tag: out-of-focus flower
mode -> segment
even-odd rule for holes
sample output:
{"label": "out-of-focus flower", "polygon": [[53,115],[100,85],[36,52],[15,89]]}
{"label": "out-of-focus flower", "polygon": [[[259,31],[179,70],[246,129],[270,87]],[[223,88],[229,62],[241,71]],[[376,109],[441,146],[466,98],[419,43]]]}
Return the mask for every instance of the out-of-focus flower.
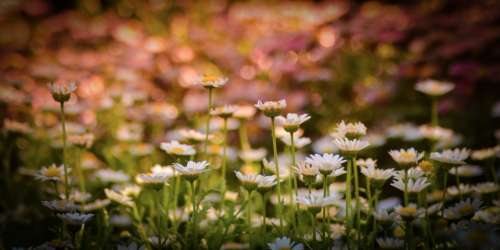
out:
{"label": "out-of-focus flower", "polygon": [[259,188],[268,188],[273,186],[277,184],[276,180],[276,176],[266,176],[258,174],[244,174],[239,171],[235,171],[235,174],[238,179],[247,190],[253,190]]}
{"label": "out-of-focus flower", "polygon": [[405,185],[405,180],[401,179],[397,179],[390,185],[402,191],[406,191],[410,193],[419,193],[431,184],[425,177],[421,177],[423,178],[413,179],[409,179]]}
{"label": "out-of-focus flower", "polygon": [[[192,144],[197,143],[203,142],[205,140],[206,134],[193,129],[182,129],[178,131],[178,132],[181,137],[181,140],[185,142],[192,143]],[[214,137],[213,135],[209,134],[208,136],[208,140],[211,141]]]}
{"label": "out-of-focus flower", "polygon": [[310,116],[307,114],[301,114],[301,115],[293,113],[289,113],[285,116],[280,116],[276,117],[276,121],[277,121],[279,125],[283,126],[284,129],[288,132],[292,133],[298,130],[301,124],[310,119]]}
{"label": "out-of-focus flower", "polygon": [[318,165],[314,165],[309,162],[303,161],[298,163],[299,164],[295,167],[296,173],[301,177],[301,181],[302,180],[308,184],[313,183],[317,175],[321,174],[320,173]]}
{"label": "out-of-focus flower", "polygon": [[347,138],[342,138],[340,139],[338,138],[334,140],[334,142],[341,152],[341,153],[349,156],[357,154],[360,151],[369,146],[368,142],[363,140],[353,139],[351,140]]}
{"label": "out-of-focus flower", "polygon": [[260,99],[258,102],[255,106],[257,108],[267,116],[270,117],[275,117],[279,115],[287,105],[286,100],[282,99],[283,100],[275,101],[270,101],[262,102]]}
{"label": "out-of-focus flower", "polygon": [[196,154],[196,150],[191,146],[190,145],[182,144],[175,140],[167,143],[161,143],[160,148],[166,152],[167,153],[173,155],[186,156],[190,156]]}
{"label": "out-of-focus flower", "polygon": [[133,242],[127,245],[123,245],[121,244],[117,246],[117,250],[144,250],[146,249],[144,245],[138,245],[137,243]]}
{"label": "out-of-focus flower", "polygon": [[200,77],[196,80],[198,84],[199,84],[206,88],[219,88],[223,86],[228,82],[228,78],[222,76],[210,75],[207,74]]}
{"label": "out-of-focus flower", "polygon": [[489,194],[497,192],[500,188],[496,183],[492,182],[486,182],[482,183],[479,183],[477,184],[472,187],[474,191],[475,192],[479,194]]}
{"label": "out-of-focus flower", "polygon": [[206,168],[210,165],[207,161],[196,162],[194,161],[188,161],[186,165],[183,165],[179,163],[175,163],[174,166],[176,170],[177,171],[183,176],[190,180],[192,180],[196,179],[199,175],[208,171],[210,170]]}
{"label": "out-of-focus flower", "polygon": [[121,183],[127,182],[130,178],[127,174],[121,171],[116,171],[109,169],[99,169],[95,174],[96,177],[100,180],[104,182]]}
{"label": "out-of-focus flower", "polygon": [[311,211],[315,214],[319,212],[322,208],[333,205],[336,200],[336,196],[326,196],[314,194],[307,194],[305,195],[298,195],[296,198],[296,202],[301,206],[302,206]]}
{"label": "out-of-focus flower", "polygon": [[454,134],[452,130],[444,128],[437,126],[425,125],[419,126],[419,130],[423,137],[429,140],[436,141],[444,141],[448,140],[453,137]]}
{"label": "out-of-focus flower", "polygon": [[416,84],[415,89],[418,91],[430,96],[437,97],[437,96],[441,96],[449,92],[454,89],[454,84],[449,82],[445,82],[433,80],[426,80]]}
{"label": "out-of-focus flower", "polygon": [[472,216],[475,212],[479,210],[482,204],[483,204],[481,200],[477,199],[466,198],[468,199],[464,200],[458,202],[451,207],[444,209],[443,213],[443,217],[446,219],[451,220],[457,220],[463,217],[468,216]]}
{"label": "out-of-focus flower", "polygon": [[415,204],[412,203],[407,206],[397,206],[394,211],[397,214],[403,219],[406,221],[412,221],[422,215],[422,211],[423,212],[421,208],[417,208],[416,204]]}
{"label": "out-of-focus flower", "polygon": [[282,238],[277,238],[272,242],[267,244],[269,245],[270,250],[282,250],[286,249],[295,250],[303,250],[304,248],[303,244],[294,242],[287,237],[280,237]]}
{"label": "out-of-focus flower", "polygon": [[483,160],[490,159],[494,157],[500,153],[500,146],[496,146],[494,147],[486,148],[475,150],[472,151],[471,155],[471,159],[480,161]]}
{"label": "out-of-focus flower", "polygon": [[470,150],[465,148],[461,149],[457,148],[455,149],[445,150],[441,152],[432,152],[430,156],[430,159],[442,163],[454,165],[461,165],[466,164],[465,161],[469,156],[470,154]]}
{"label": "out-of-focus flower", "polygon": [[210,111],[210,115],[214,116],[218,116],[225,119],[232,117],[233,113],[237,110],[237,107],[232,105],[225,105],[223,106],[217,107],[213,109]]}
{"label": "out-of-focus flower", "polygon": [[404,245],[404,241],[400,239],[396,238],[389,237],[385,237],[383,238],[377,238],[376,240],[378,244],[381,249],[402,249]]}
{"label": "out-of-focus flower", "polygon": [[28,134],[28,135],[32,133],[33,131],[33,129],[26,123],[21,122],[13,120],[7,119],[5,119],[4,122],[4,129],[7,131],[16,132],[14,133]]}
{"label": "out-of-focus flower", "polygon": [[483,173],[483,169],[479,166],[475,165],[463,165],[450,169],[449,172],[450,174],[457,175],[464,177],[474,177],[479,176]]}
{"label": "out-of-focus flower", "polygon": [[134,205],[132,198],[123,194],[110,189],[105,189],[104,191],[107,198],[110,199],[110,200],[129,207],[133,207]]}
{"label": "out-of-focus flower", "polygon": [[241,106],[237,106],[235,112],[233,113],[233,117],[242,120],[248,120],[252,118],[255,114],[256,113],[256,109],[254,106],[248,105],[239,105]]}
{"label": "out-of-focus flower", "polygon": [[98,199],[92,202],[88,203],[87,203],[82,206],[82,210],[86,212],[99,210],[104,208],[108,206],[111,202],[111,200],[107,199]]}
{"label": "out-of-focus flower", "polygon": [[[62,165],[58,166],[54,164],[51,165],[47,167],[42,167],[42,169],[35,174],[35,178],[42,181],[51,181],[58,182],[62,181],[62,179],[64,175],[64,166]],[[70,168],[66,170],[70,171]]]}
{"label": "out-of-focus flower", "polygon": [[320,154],[313,154],[306,158],[305,162],[306,162],[311,165],[315,166],[319,169],[320,173],[326,176],[332,174],[336,176],[340,175],[346,172],[342,166],[342,164],[347,161],[342,158],[342,157],[338,155],[328,154],[318,155]]}
{"label": "out-of-focus flower", "polygon": [[[311,143],[311,142],[310,138],[306,137],[301,137],[299,133],[293,133],[293,143],[295,148],[302,148],[306,146]],[[280,140],[288,146],[292,146],[292,135],[288,133],[285,134],[279,137]]]}
{"label": "out-of-focus flower", "polygon": [[42,205],[53,211],[60,212],[72,212],[78,210],[79,206],[78,206],[74,203],[72,201],[64,200],[54,200],[50,201],[41,201]]}
{"label": "out-of-focus flower", "polygon": [[347,123],[343,121],[339,122],[341,123],[338,123],[334,131],[329,135],[336,139],[341,139],[345,138],[352,139],[357,139],[361,137],[362,136],[366,135],[367,130],[366,126],[362,123],[361,122],[351,123]]}
{"label": "out-of-focus flower", "polygon": [[57,214],[58,217],[66,223],[72,225],[80,225],[84,224],[90,220],[94,215],[93,214],[75,213],[60,213],[62,214]]}
{"label": "out-of-focus flower", "polygon": [[420,152],[420,153],[413,148],[408,148],[410,149],[391,150],[390,149],[389,154],[395,162],[396,161],[399,165],[404,166],[408,166],[412,164],[418,164],[418,161],[424,157],[424,152]]}
{"label": "out-of-focus flower", "polygon": [[394,172],[394,169],[380,169],[375,167],[375,165],[370,164],[365,167],[363,165],[361,168],[361,173],[371,180],[376,182],[376,183],[380,184],[384,182],[393,176]]}
{"label": "out-of-focus flower", "polygon": [[50,83],[49,82],[48,87],[53,97],[57,102],[62,102],[60,103],[66,102],[70,99],[70,95],[76,90],[76,83],[72,82],[71,82],[66,84],[54,83]]}
{"label": "out-of-focus flower", "polygon": [[261,148],[257,149],[248,149],[244,150],[239,153],[239,156],[242,160],[250,162],[255,162],[260,161],[266,157],[267,151],[265,148]]}
{"label": "out-of-focus flower", "polygon": [[153,188],[154,189],[160,189],[167,184],[168,181],[171,176],[167,174],[160,172],[155,172],[157,173],[140,174],[136,176],[136,182],[141,185]]}
{"label": "out-of-focus flower", "polygon": [[73,145],[86,148],[90,148],[92,145],[94,141],[94,135],[90,133],[85,133],[87,134],[79,135],[69,135],[68,138],[68,142]]}

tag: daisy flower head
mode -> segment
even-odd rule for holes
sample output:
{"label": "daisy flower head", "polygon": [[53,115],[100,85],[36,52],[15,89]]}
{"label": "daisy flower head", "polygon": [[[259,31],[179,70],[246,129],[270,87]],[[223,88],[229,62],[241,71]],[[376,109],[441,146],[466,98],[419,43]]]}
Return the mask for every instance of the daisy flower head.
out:
{"label": "daisy flower head", "polygon": [[376,220],[383,224],[387,225],[398,221],[401,219],[399,215],[397,213],[393,212],[389,212],[389,209],[377,209],[377,210],[373,212],[373,215]]}
{"label": "daisy flower head", "polygon": [[[298,133],[293,133],[293,144],[295,148],[302,148],[310,144],[311,143],[311,139],[307,137],[303,137]],[[282,142],[288,146],[292,147],[292,134],[288,133],[286,133],[279,137],[279,138]]]}
{"label": "daisy flower head", "polygon": [[224,119],[226,119],[232,117],[234,113],[237,109],[237,107],[232,105],[223,105],[225,106],[221,106],[214,108],[210,111],[210,115],[214,116],[218,116]]}
{"label": "daisy flower head", "polygon": [[496,146],[494,147],[486,148],[475,150],[472,151],[471,155],[471,159],[479,161],[485,160],[493,158],[500,153],[500,146]]}
{"label": "daisy flower head", "polygon": [[94,216],[93,214],[77,213],[61,213],[56,215],[67,224],[72,225],[76,225],[76,226],[84,224],[90,220]]}
{"label": "daisy flower head", "polygon": [[412,204],[408,204],[408,206],[400,206],[400,205],[395,208],[395,213],[399,215],[400,217],[406,221],[412,221],[416,218],[417,218],[422,214],[422,210],[417,208],[416,204],[410,203]]}
{"label": "daisy flower head", "polygon": [[482,182],[484,183],[479,183],[473,186],[472,188],[475,193],[482,194],[482,195],[491,194],[496,192],[500,189],[499,185],[493,182]]}
{"label": "daisy flower head", "polygon": [[436,97],[441,96],[449,92],[454,89],[454,85],[453,83],[429,79],[417,83],[415,86],[415,90],[416,90],[427,95],[432,97]]}
{"label": "daisy flower head", "polygon": [[412,164],[418,164],[418,161],[422,159],[424,156],[424,152],[419,152],[413,148],[408,148],[410,149],[391,150],[390,149],[389,154],[392,158],[395,161],[401,166],[408,166]]}
{"label": "daisy flower head", "polygon": [[83,148],[90,148],[92,145],[94,141],[94,135],[90,133],[84,133],[86,134],[78,135],[72,135],[68,136],[68,142],[73,145]]}
{"label": "daisy flower head", "polygon": [[347,156],[353,156],[357,155],[358,152],[364,149],[370,145],[367,141],[356,139],[341,138],[337,138],[333,141],[339,149],[341,153]]}
{"label": "daisy flower head", "polygon": [[304,248],[303,244],[294,242],[287,237],[283,237],[279,238],[276,238],[273,242],[269,243],[268,244],[269,249],[272,250],[303,250]]}
{"label": "daisy flower head", "polygon": [[321,194],[312,193],[310,194],[299,194],[296,198],[296,202],[301,206],[307,209],[314,214],[316,214],[320,212],[322,208],[333,205],[335,202],[337,198],[336,197],[332,195],[330,196],[326,196],[326,197]]}
{"label": "daisy flower head", "polygon": [[121,192],[118,192],[111,189],[105,189],[104,191],[107,198],[110,200],[125,206],[132,207],[134,206],[134,202],[133,202],[132,198],[126,195]]}
{"label": "daisy flower head", "polygon": [[171,176],[165,173],[159,172],[155,173],[140,174],[136,176],[136,182],[140,185],[151,188],[156,190],[160,190],[162,187],[166,185],[168,181]]}
{"label": "daisy flower head", "polygon": [[250,191],[259,188],[267,189],[273,186],[277,183],[276,181],[276,177],[274,176],[266,176],[258,174],[244,174],[239,171],[235,171],[235,175],[245,188],[246,189]]}
{"label": "daisy flower head", "polygon": [[306,158],[305,162],[306,162],[317,167],[318,168],[320,173],[326,176],[327,176],[338,171],[344,173],[343,169],[342,164],[346,162],[342,157],[338,155],[328,154],[322,154],[324,155],[317,154],[313,154]]}
{"label": "daisy flower head", "polygon": [[196,151],[193,146],[185,144],[179,143],[178,141],[174,140],[172,140],[174,141],[161,143],[160,148],[166,152],[167,153],[172,155],[183,156],[191,156],[196,154]]}
{"label": "daisy flower head", "polygon": [[301,115],[294,113],[289,113],[285,116],[278,116],[276,119],[279,125],[283,127],[287,132],[292,133],[296,131],[300,128],[301,124],[305,122],[311,118],[308,114],[301,114]]}
{"label": "daisy flower head", "polygon": [[[35,174],[35,178],[42,181],[46,181],[61,182],[64,175],[64,165],[56,166],[58,165],[53,164],[47,167],[41,167],[43,168],[36,173]],[[69,168],[68,171],[70,170]]]}
{"label": "daisy flower head", "polygon": [[[182,139],[181,140],[190,144],[194,144],[202,142],[204,142],[206,135],[206,134],[193,129],[182,129],[178,131],[179,134]],[[208,136],[208,140],[210,141],[212,140],[214,136],[210,134]]]}
{"label": "daisy flower head", "polygon": [[453,130],[437,126],[427,125],[422,125],[419,127],[419,131],[422,137],[429,140],[436,142],[445,141],[447,141],[453,138],[454,134]]}
{"label": "daisy flower head", "polygon": [[309,184],[314,183],[316,176],[320,174],[320,171],[318,165],[314,165],[309,162],[305,161],[303,161],[298,163],[298,164],[295,168],[296,173],[300,176],[300,178],[304,183]]}
{"label": "daisy flower head", "polygon": [[41,202],[43,206],[53,211],[62,213],[69,212],[73,212],[78,210],[79,208],[80,207],[71,201],[65,200],[53,200],[51,201],[43,201]]}
{"label": "daisy flower head", "polygon": [[377,160],[375,160],[371,158],[366,158],[364,159],[358,159],[356,162],[357,165],[361,167],[377,167]]}
{"label": "daisy flower head", "polygon": [[54,100],[58,102],[63,103],[69,101],[71,94],[75,91],[77,87],[75,82],[72,82],[65,84],[59,83],[49,83],[48,86]]}
{"label": "daisy flower head", "polygon": [[203,75],[197,79],[198,84],[202,85],[203,87],[208,89],[219,88],[223,86],[227,83],[229,79],[226,77],[218,75],[205,74]]}
{"label": "daisy flower head", "polygon": [[447,165],[462,165],[466,164],[465,161],[469,156],[470,154],[470,150],[465,148],[460,149],[458,148],[454,148],[456,149],[451,149],[445,150],[441,152],[432,152],[430,156],[430,159]]}
{"label": "daisy flower head", "polygon": [[266,157],[267,151],[265,148],[260,148],[258,149],[246,149],[240,152],[239,155],[239,156],[243,161],[254,162],[260,161]]}
{"label": "daisy flower head", "polygon": [[183,176],[190,181],[193,181],[200,175],[210,170],[208,169],[209,163],[206,161],[202,161],[198,162],[189,160],[186,165],[184,165],[177,163],[174,164],[175,169]]}
{"label": "daisy flower head", "polygon": [[[407,183],[406,184],[406,191],[410,193],[419,193],[431,184],[426,177],[420,177],[422,178],[414,179],[408,179]],[[404,192],[405,190],[405,183],[403,179],[399,179],[394,180],[394,182],[390,185]]]}
{"label": "daisy flower head", "polygon": [[367,130],[366,126],[363,123],[359,122],[351,123],[347,123],[344,121],[340,121],[342,122],[338,123],[335,129],[330,135],[331,136],[336,139],[343,138],[354,139],[358,139],[361,137],[366,135]]}
{"label": "daisy flower head", "polygon": [[236,106],[236,109],[233,114],[233,117],[240,120],[248,120],[252,118],[255,114],[256,113],[256,109],[254,106],[250,105],[238,105],[240,106]]}
{"label": "daisy flower head", "polygon": [[362,166],[361,167],[361,173],[366,177],[372,181],[373,181],[375,185],[379,186],[383,185],[385,181],[392,177],[394,174],[394,169],[383,169],[377,168],[373,165],[367,165],[366,167]]}
{"label": "daisy flower head", "polygon": [[480,166],[474,165],[463,165],[453,168],[452,167],[449,171],[449,173],[454,175],[458,175],[462,177],[475,177],[479,176],[483,174],[483,170]]}
{"label": "daisy flower head", "polygon": [[381,238],[378,238],[376,239],[377,243],[381,249],[402,249],[404,246],[404,241],[400,239],[391,237],[385,237]]}
{"label": "daisy flower head", "polygon": [[255,106],[258,109],[262,112],[267,116],[273,118],[281,114],[281,112],[285,109],[287,104],[285,99],[281,99],[283,100],[275,101],[270,101],[262,102],[260,99]]}
{"label": "daisy flower head", "polygon": [[443,210],[443,216],[445,219],[452,220],[457,220],[463,217],[475,215],[473,214],[480,209],[483,203],[480,199],[474,199],[469,198],[465,199],[458,202],[452,206]]}

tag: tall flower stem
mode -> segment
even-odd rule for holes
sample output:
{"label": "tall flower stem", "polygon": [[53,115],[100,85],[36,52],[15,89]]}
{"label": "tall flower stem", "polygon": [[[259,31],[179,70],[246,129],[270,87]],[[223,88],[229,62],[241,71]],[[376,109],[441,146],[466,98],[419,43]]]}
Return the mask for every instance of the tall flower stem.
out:
{"label": "tall flower stem", "polygon": [[192,225],[193,237],[193,243],[194,249],[196,249],[198,245],[198,241],[197,222],[197,211],[196,196],[196,192],[195,190],[196,186],[196,182],[195,180],[189,182],[191,187],[191,198],[192,208],[193,212],[191,221]]}
{"label": "tall flower stem", "polygon": [[446,202],[447,185],[448,173],[449,172],[445,170],[444,174],[443,187],[442,203],[443,202],[442,210],[444,210],[444,205]]}
{"label": "tall flower stem", "polygon": [[242,150],[246,150],[250,149],[250,145],[248,139],[247,129],[246,127],[245,120],[241,119],[240,122],[239,132],[240,144]]}
{"label": "tall flower stem", "polygon": [[[328,193],[328,175],[323,175],[323,197],[327,197]],[[326,230],[327,230],[328,223],[327,220],[327,212],[328,210],[326,206],[324,209],[323,207],[323,221],[325,230],[324,234],[326,234],[323,236],[327,236],[328,235]]]}
{"label": "tall flower stem", "polygon": [[349,233],[351,226],[351,218],[350,214],[351,202],[352,197],[351,196],[351,171],[352,173],[351,166],[351,161],[348,161],[347,167],[346,186],[345,193],[346,197],[345,212],[345,217],[347,221],[347,229],[348,233]]}
{"label": "tall flower stem", "polygon": [[77,148],[77,154],[75,166],[75,171],[76,169],[79,179],[79,184],[81,193],[82,192],[86,192],[86,189],[85,180],[81,167],[82,157],[82,152],[83,150],[79,148]]}
{"label": "tall flower stem", "polygon": [[178,200],[180,185],[181,181],[180,176],[174,169],[175,172],[173,173],[176,174],[175,180],[175,184],[173,192],[173,206],[174,212],[173,210],[173,215],[174,227],[176,231],[177,229],[178,222],[177,219],[177,214]]}
{"label": "tall flower stem", "polygon": [[354,174],[355,190],[356,208],[355,206],[356,216],[356,222],[357,238],[359,241],[359,235],[361,222],[360,213],[360,205],[359,186],[359,181],[357,165],[356,161],[356,157],[354,156],[352,159],[352,165]]}
{"label": "tall flower stem", "polygon": [[65,119],[64,102],[60,102],[61,117],[62,127],[62,137],[63,143],[62,158],[64,170],[64,185],[65,189],[64,190],[66,199],[69,199],[69,192],[68,177],[68,173],[66,161],[66,136],[67,138],[66,132]]}
{"label": "tall flower stem", "polygon": [[460,177],[458,171],[458,167],[455,167],[455,178],[456,184],[459,194],[459,195],[462,200],[463,196],[462,191],[460,185],[461,181],[460,183]]}
{"label": "tall flower stem", "polygon": [[296,165],[296,159],[295,144],[294,139],[293,132],[290,132],[291,142],[290,150],[291,154],[291,159],[292,163],[289,167],[289,172],[290,174],[289,179],[290,197],[290,202],[292,210],[292,217],[291,215],[292,221],[292,225],[295,230],[296,227],[296,221],[295,217],[296,213],[296,205],[294,201],[294,195],[297,190],[297,181],[294,172],[294,168]]}
{"label": "tall flower stem", "polygon": [[222,168],[223,187],[222,190],[222,196],[224,199],[224,197],[226,190],[226,175],[227,147],[227,141],[228,135],[227,124],[228,120],[229,119],[225,118],[223,120],[223,132],[224,136],[223,145],[223,149]]}
{"label": "tall flower stem", "polygon": [[263,211],[263,218],[262,222],[263,230],[263,235],[266,235],[266,226],[267,228],[266,221],[266,197],[265,193],[261,193],[261,197],[263,206],[262,213]]}
{"label": "tall flower stem", "polygon": [[205,133],[204,151],[204,155],[207,155],[208,143],[209,134],[210,126],[210,120],[211,116],[210,113],[212,106],[213,92],[213,88],[208,88],[208,106],[206,126]]}
{"label": "tall flower stem", "polygon": [[274,158],[275,168],[277,179],[277,184],[278,200],[277,204],[278,214],[280,226],[280,230],[283,235],[284,231],[282,213],[282,203],[281,194],[280,175],[278,158],[277,147],[275,131],[275,117],[271,117],[271,130],[272,136],[273,150]]}
{"label": "tall flower stem", "polygon": [[432,98],[431,103],[431,124],[434,126],[438,126],[439,122],[438,113],[438,102],[436,98]]}
{"label": "tall flower stem", "polygon": [[408,189],[408,171],[406,167],[404,170],[404,205],[407,206],[409,202]]}
{"label": "tall flower stem", "polygon": [[248,229],[247,227],[248,233],[248,238],[250,249],[252,249],[252,223],[251,219],[252,211],[252,205],[251,198],[252,192],[251,190],[247,190],[247,198],[248,202],[247,213],[247,223]]}

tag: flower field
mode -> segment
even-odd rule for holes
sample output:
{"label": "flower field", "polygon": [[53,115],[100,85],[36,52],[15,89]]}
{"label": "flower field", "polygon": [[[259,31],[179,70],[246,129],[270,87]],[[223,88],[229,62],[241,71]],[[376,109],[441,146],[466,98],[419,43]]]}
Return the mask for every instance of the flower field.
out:
{"label": "flower field", "polygon": [[270,249],[274,250],[333,249],[500,249],[500,143],[500,92],[498,86],[500,63],[500,3],[493,1],[428,1],[394,4],[387,1],[198,1],[6,0],[0,3],[0,152],[1,158],[0,249]]}

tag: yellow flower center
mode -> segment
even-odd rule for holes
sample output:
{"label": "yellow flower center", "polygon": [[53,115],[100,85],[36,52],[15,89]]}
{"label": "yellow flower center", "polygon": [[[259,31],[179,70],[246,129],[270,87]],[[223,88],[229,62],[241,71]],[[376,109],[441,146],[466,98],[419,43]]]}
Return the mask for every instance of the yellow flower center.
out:
{"label": "yellow flower center", "polygon": [[471,213],[475,210],[474,209],[471,204],[464,204],[459,210],[459,211],[462,215],[466,215]]}
{"label": "yellow flower center", "polygon": [[218,79],[218,77],[214,75],[204,75],[203,77],[203,81],[206,82],[210,81],[214,81]]}
{"label": "yellow flower center", "polygon": [[60,176],[60,172],[58,168],[54,166],[50,166],[52,167],[48,167],[43,174],[45,175],[43,176],[50,177],[58,177]]}
{"label": "yellow flower center", "polygon": [[170,153],[179,154],[185,153],[185,151],[183,147],[172,147],[170,151],[172,152]]}
{"label": "yellow flower center", "polygon": [[291,250],[291,248],[289,247],[280,247],[279,250]]}
{"label": "yellow flower center", "polygon": [[400,155],[401,159],[405,161],[411,161],[415,158],[415,154],[412,152],[402,152]]}
{"label": "yellow flower center", "polygon": [[413,216],[415,213],[416,215],[417,209],[414,207],[404,207],[400,209],[400,214],[404,216]]}

